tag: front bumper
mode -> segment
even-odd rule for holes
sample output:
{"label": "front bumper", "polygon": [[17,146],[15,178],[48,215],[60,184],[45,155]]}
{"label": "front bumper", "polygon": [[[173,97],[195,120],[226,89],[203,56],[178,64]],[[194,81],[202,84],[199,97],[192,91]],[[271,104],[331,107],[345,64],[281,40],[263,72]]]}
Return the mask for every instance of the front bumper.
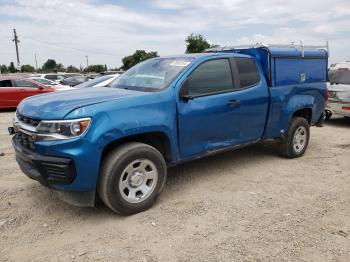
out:
{"label": "front bumper", "polygon": [[55,157],[42,155],[21,145],[16,138],[17,134],[12,139],[12,143],[15,150],[16,160],[23,173],[29,177],[52,189],[55,194],[62,200],[73,205],[81,207],[90,207],[94,206],[95,198],[95,190],[85,191],[76,191],[54,190],[58,187],[72,184],[77,175],[74,161],[70,158],[64,157]]}
{"label": "front bumper", "polygon": [[34,151],[27,149],[18,143],[18,135],[15,135],[12,140],[13,146],[15,150],[16,154],[16,160],[20,167],[23,172],[29,177],[33,179],[38,181],[43,184],[50,187],[51,184],[68,184],[72,183],[76,176],[75,164],[73,160],[69,158],[57,157],[46,156],[39,154]]}

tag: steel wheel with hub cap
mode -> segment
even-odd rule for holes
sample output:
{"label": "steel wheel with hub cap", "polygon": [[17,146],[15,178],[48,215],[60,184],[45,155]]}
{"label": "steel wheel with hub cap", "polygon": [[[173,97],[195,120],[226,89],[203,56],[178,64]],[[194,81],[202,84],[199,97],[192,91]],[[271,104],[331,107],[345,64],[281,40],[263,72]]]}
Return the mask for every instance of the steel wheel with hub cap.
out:
{"label": "steel wheel with hub cap", "polygon": [[302,156],[305,152],[307,148],[309,142],[310,134],[310,129],[308,121],[304,118],[300,117],[294,117],[292,119],[286,135],[280,142],[280,150],[283,156],[285,156],[289,158],[293,158]]}
{"label": "steel wheel with hub cap", "polygon": [[157,196],[161,192],[166,180],[167,170],[165,160],[160,152],[147,144],[133,142],[124,144],[108,153],[102,164],[98,186],[98,191],[102,201],[114,211],[121,214],[131,214],[140,212],[149,208],[154,202]]}
{"label": "steel wheel with hub cap", "polygon": [[305,127],[303,126],[299,126],[296,130],[294,134],[293,141],[293,147],[295,152],[300,153],[304,148],[306,144],[307,140],[307,132]]}

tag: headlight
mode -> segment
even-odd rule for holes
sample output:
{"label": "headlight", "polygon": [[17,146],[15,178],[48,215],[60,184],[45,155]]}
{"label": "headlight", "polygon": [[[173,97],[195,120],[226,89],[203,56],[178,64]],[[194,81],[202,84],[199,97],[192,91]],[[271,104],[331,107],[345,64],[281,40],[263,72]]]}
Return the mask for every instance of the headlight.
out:
{"label": "headlight", "polygon": [[81,136],[88,128],[92,118],[81,118],[83,119],[61,120],[49,120],[51,121],[42,120],[36,128],[36,131],[39,139],[48,140],[66,139]]}

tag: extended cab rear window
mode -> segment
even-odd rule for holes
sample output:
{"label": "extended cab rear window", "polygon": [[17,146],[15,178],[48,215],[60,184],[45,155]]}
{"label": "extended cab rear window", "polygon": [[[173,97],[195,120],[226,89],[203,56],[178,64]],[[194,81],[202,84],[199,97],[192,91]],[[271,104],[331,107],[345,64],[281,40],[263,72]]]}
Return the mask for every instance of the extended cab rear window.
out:
{"label": "extended cab rear window", "polygon": [[239,75],[240,83],[240,88],[246,88],[258,84],[260,80],[259,72],[258,71],[254,60],[250,58],[242,58],[236,57],[234,59],[236,63]]}

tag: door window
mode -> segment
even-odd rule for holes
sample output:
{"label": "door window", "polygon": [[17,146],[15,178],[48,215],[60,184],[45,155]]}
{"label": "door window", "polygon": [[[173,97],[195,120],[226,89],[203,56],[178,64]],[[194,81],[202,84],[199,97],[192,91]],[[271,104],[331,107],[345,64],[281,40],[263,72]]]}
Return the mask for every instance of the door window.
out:
{"label": "door window", "polygon": [[196,96],[210,94],[219,93],[228,91],[233,90],[233,83],[230,65],[228,59],[217,59],[215,60],[207,61],[202,64],[195,69],[188,78],[188,94],[192,96]]}
{"label": "door window", "polygon": [[45,75],[45,78],[51,80],[57,80],[58,78],[58,76],[56,75]]}
{"label": "door window", "polygon": [[11,80],[4,80],[0,81],[0,87],[12,87],[12,85]]}
{"label": "door window", "polygon": [[34,80],[41,83],[45,85],[49,85],[53,83],[49,80],[41,78],[35,78],[37,79],[32,79]]}
{"label": "door window", "polygon": [[37,85],[29,81],[23,80],[14,80],[13,83],[14,81],[14,86],[17,87],[37,87]]}

